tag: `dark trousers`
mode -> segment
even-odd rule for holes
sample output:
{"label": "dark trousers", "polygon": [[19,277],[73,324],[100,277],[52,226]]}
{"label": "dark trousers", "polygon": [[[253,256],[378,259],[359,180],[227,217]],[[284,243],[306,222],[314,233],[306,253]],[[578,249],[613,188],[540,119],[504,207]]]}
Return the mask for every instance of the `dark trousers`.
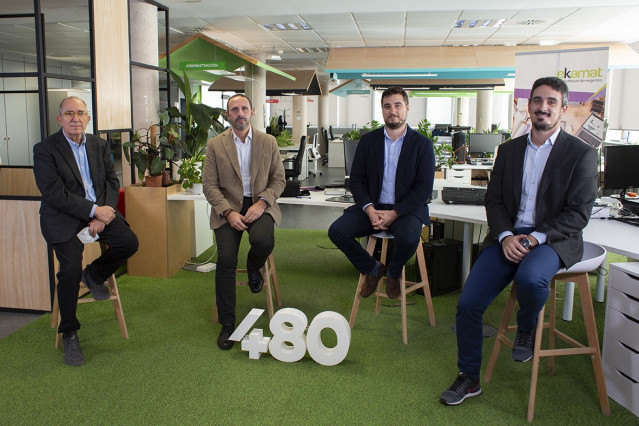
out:
{"label": "dark trousers", "polygon": [[[225,224],[214,230],[218,252],[215,276],[215,286],[216,302],[220,324],[235,324],[236,288],[236,272],[238,260],[238,253],[243,233],[232,228],[229,224]],[[274,247],[274,222],[271,214],[263,214],[259,219],[249,225],[247,230],[250,246],[246,261],[247,269],[257,270],[262,268]],[[253,204],[251,198],[245,196],[241,213],[245,214],[249,207]]]}
{"label": "dark trousers", "polygon": [[[475,381],[479,378],[482,359],[483,327],[482,328],[483,315],[488,306],[511,281],[516,282],[516,293],[519,310],[517,314],[517,324],[522,331],[531,331],[536,325],[538,315],[547,300],[549,293],[549,283],[562,265],[558,255],[550,246],[544,244],[536,247],[518,264],[506,260],[501,245],[490,246],[481,251],[472,268],[463,288],[458,302],[456,318],[456,330],[458,350],[458,369]],[[517,234],[528,234],[532,229],[517,230]]]}
{"label": "dark trousers", "polygon": [[[328,235],[332,242],[338,247],[361,274],[369,274],[373,269],[376,262],[374,258],[369,255],[356,238],[367,236],[379,232],[372,227],[366,212],[348,210],[329,227]],[[414,215],[409,214],[398,217],[390,226],[389,231],[394,235],[392,256],[387,266],[388,276],[395,278],[400,278],[403,267],[415,253],[421,238],[422,221]],[[391,210],[392,206],[382,206],[376,208]]]}
{"label": "dark trousers", "polygon": [[[59,333],[75,331],[81,327],[76,315],[77,307],[78,289],[82,273],[82,255],[85,245],[75,236],[68,241],[52,245],[53,249],[60,264],[60,269],[57,275],[57,291],[61,322],[58,328]],[[99,242],[108,246],[101,256],[86,267],[88,275],[96,282],[103,282],[116,271],[118,267],[138,250],[138,238],[122,218],[116,217],[99,235]],[[84,224],[78,227],[78,232],[89,224]]]}

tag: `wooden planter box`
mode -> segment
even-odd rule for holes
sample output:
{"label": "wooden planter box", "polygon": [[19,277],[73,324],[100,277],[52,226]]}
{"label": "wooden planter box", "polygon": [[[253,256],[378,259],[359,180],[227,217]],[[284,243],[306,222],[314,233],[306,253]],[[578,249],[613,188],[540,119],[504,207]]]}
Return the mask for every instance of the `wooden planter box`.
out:
{"label": "wooden planter box", "polygon": [[191,257],[191,232],[193,217],[193,202],[168,202],[167,197],[181,190],[180,185],[173,185],[166,187],[151,188],[131,185],[125,188],[126,220],[139,238],[139,251],[129,259],[127,263],[128,275],[164,278],[169,278],[183,266]]}

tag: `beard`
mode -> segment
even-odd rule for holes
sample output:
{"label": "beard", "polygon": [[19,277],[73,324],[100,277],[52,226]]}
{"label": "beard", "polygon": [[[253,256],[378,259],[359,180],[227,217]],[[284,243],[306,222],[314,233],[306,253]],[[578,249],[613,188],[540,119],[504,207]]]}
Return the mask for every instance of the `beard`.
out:
{"label": "beard", "polygon": [[237,130],[242,131],[249,127],[249,120],[245,118],[243,119],[238,118],[233,122],[232,123],[232,127]]}
{"label": "beard", "polygon": [[[558,117],[554,122],[548,121],[538,121],[535,115],[531,120],[533,128],[536,130],[541,131],[547,131],[552,129],[556,127],[559,122],[561,118],[561,116]],[[546,117],[550,117],[547,114]]]}
{"label": "beard", "polygon": [[385,119],[385,124],[387,128],[394,130],[399,128],[403,126],[405,124],[406,120],[401,120],[398,116],[398,121],[394,122],[390,122],[386,120]]}

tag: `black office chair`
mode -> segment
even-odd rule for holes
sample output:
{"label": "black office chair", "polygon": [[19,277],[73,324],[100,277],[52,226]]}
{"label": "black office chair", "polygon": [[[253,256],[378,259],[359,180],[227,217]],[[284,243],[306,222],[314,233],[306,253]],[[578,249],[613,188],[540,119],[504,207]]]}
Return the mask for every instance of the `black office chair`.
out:
{"label": "black office chair", "polygon": [[[322,136],[326,144],[325,147],[327,153],[328,151],[328,140],[329,142],[328,135],[328,131],[327,133],[326,129],[322,128]],[[322,161],[322,165],[326,165],[328,162],[328,157],[325,157]]]}
{"label": "black office chair", "polygon": [[306,146],[306,136],[301,136],[300,146],[298,152],[294,158],[288,159],[284,161],[285,171],[285,175],[286,179],[297,180],[302,170],[302,163]]}
{"label": "black office chair", "polygon": [[334,134],[333,133],[332,126],[329,125],[330,139],[331,140],[335,140]]}

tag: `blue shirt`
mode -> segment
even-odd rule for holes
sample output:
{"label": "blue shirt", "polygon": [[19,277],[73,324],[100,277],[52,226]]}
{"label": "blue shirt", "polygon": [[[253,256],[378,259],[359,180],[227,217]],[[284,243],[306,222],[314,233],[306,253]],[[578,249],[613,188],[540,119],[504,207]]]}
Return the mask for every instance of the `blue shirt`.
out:
{"label": "blue shirt", "polygon": [[[530,133],[528,134],[526,151],[525,151],[521,198],[516,220],[514,224],[514,228],[530,227],[535,228],[535,212],[538,188],[550,153],[558,136],[560,129],[556,131],[539,147],[532,143]],[[531,234],[541,245],[546,242],[546,234],[534,230]],[[513,235],[511,231],[505,231],[498,236],[500,243],[505,236]]]}
{"label": "blue shirt", "polygon": [[395,185],[398,160],[407,130],[407,126],[406,126],[402,135],[397,140],[393,141],[388,135],[385,126],[384,129],[384,167],[382,187],[381,189],[379,201],[382,204],[395,205]]}
{"label": "blue shirt", "polygon": [[[95,203],[97,199],[90,173],[86,150],[86,135],[83,133],[82,141],[78,144],[69,139],[65,133],[65,136],[71,148],[75,158],[76,163],[80,171],[85,191],[85,198]],[[94,203],[89,217],[93,217],[97,205]]]}

